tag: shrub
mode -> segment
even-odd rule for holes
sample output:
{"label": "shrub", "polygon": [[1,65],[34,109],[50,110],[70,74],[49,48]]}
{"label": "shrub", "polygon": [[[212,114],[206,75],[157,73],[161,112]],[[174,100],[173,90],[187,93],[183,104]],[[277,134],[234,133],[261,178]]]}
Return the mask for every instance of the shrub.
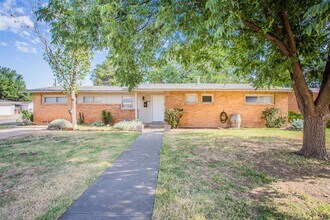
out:
{"label": "shrub", "polygon": [[290,124],[293,120],[299,119],[303,119],[303,115],[301,113],[297,113],[293,111],[289,111],[288,114],[288,120]]}
{"label": "shrub", "polygon": [[123,121],[116,123],[113,127],[116,129],[128,131],[135,131],[137,126],[144,126],[143,122],[139,120],[133,120],[131,121]]}
{"label": "shrub", "polygon": [[100,121],[97,121],[93,123],[90,125],[100,127],[105,126],[105,124],[104,123]]}
{"label": "shrub", "polygon": [[22,120],[24,121],[28,121],[33,122],[33,113],[27,110],[22,110],[21,114],[22,112]]}
{"label": "shrub", "polygon": [[179,125],[180,118],[182,117],[183,113],[183,109],[177,108],[173,108],[171,109],[166,109],[165,112],[165,122],[167,122],[173,128],[177,128]]}
{"label": "shrub", "polygon": [[53,121],[49,124],[47,129],[50,130],[71,130],[73,128],[72,124],[68,121],[64,119],[57,119]]}
{"label": "shrub", "polygon": [[84,124],[85,122],[84,113],[83,112],[79,112],[79,117],[78,124]]}
{"label": "shrub", "polygon": [[294,119],[291,123],[287,128],[289,130],[294,130],[296,131],[303,130],[303,119]]}
{"label": "shrub", "polygon": [[282,115],[283,114],[279,114],[280,110],[277,108],[271,107],[273,108],[267,108],[261,113],[263,114],[262,119],[264,119],[266,123],[265,124],[267,128],[279,128],[283,126],[287,119],[287,117]]}
{"label": "shrub", "polygon": [[29,120],[17,120],[16,123],[17,126],[20,126],[33,125],[33,124],[34,123]]}
{"label": "shrub", "polygon": [[108,125],[112,123],[113,121],[112,113],[109,111],[103,110],[102,113],[102,120],[105,125]]}
{"label": "shrub", "polygon": [[330,119],[328,119],[326,123],[326,128],[330,128]]}

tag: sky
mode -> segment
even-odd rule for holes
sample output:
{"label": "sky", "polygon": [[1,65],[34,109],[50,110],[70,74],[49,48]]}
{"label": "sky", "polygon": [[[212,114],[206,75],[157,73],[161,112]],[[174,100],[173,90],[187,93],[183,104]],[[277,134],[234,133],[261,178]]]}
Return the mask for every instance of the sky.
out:
{"label": "sky", "polygon": [[[24,24],[29,25],[33,25],[32,10],[30,4],[31,0],[0,0],[0,66],[10,68],[16,71],[23,76],[25,82],[28,89],[52,86],[54,82],[54,76],[47,62],[43,58],[43,47],[39,40],[34,33],[19,22],[15,21],[11,14],[14,14],[18,20],[23,21]],[[102,63],[105,58],[105,53],[96,53],[92,62],[92,68],[97,64]],[[91,85],[90,76],[87,76],[82,85]]]}

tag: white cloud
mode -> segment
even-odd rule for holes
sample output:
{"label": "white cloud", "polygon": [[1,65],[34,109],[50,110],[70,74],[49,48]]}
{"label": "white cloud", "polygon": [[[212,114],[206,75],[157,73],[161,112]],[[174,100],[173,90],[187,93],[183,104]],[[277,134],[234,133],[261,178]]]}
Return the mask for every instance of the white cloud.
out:
{"label": "white cloud", "polygon": [[18,50],[25,53],[37,53],[37,50],[33,47],[31,47],[28,43],[20,41],[15,41],[15,45]]}
{"label": "white cloud", "polygon": [[4,42],[0,42],[0,45],[3,46],[8,46],[8,43]]}
{"label": "white cloud", "polygon": [[8,16],[0,15],[0,31],[4,31],[8,30],[14,33],[19,33],[25,31],[23,30],[24,26],[28,26],[29,27],[33,26],[33,23],[29,16],[19,16],[15,18],[10,16]]}

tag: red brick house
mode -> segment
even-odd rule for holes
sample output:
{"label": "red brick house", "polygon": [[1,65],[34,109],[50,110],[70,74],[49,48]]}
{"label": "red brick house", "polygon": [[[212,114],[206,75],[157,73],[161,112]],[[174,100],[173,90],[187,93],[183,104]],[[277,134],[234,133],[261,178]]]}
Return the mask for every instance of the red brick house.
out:
{"label": "red brick house", "polygon": [[[142,84],[130,92],[126,88],[114,86],[83,86],[79,88],[77,99],[77,114],[84,113],[85,119],[85,123],[91,123],[101,120],[101,114],[102,110],[106,110],[111,111],[115,121],[139,119],[146,123],[157,122],[162,122],[164,119],[164,110],[168,108],[183,108],[183,115],[180,121],[180,127],[225,127],[229,124],[221,124],[219,118],[221,112],[225,111],[229,117],[232,114],[240,114],[242,121],[242,127],[264,127],[264,123],[261,118],[262,112],[266,107],[275,107],[280,109],[282,114],[287,114],[289,110],[298,111],[297,104],[291,88],[254,89],[250,84]],[[69,120],[69,116],[70,100],[66,94],[62,92],[62,87],[47,87],[43,88],[28,90],[33,93],[34,111],[34,122],[37,124],[47,123],[53,120],[61,118]]]}

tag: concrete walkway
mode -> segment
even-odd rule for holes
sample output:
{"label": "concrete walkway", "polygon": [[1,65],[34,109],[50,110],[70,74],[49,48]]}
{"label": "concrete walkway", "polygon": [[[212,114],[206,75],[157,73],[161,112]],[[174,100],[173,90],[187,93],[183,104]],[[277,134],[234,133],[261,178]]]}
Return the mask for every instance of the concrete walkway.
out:
{"label": "concrete walkway", "polygon": [[159,155],[162,144],[163,135],[162,130],[152,130],[150,129],[143,132],[129,148],[121,154],[121,155],[99,178],[96,182],[86,190],[83,194],[63,215],[60,219],[65,219],[84,220],[95,219],[99,220],[104,219],[151,219],[152,215],[159,164]]}
{"label": "concrete walkway", "polygon": [[3,138],[11,137],[13,136],[26,135],[40,131],[45,130],[46,130],[47,126],[43,126],[34,125],[30,126],[22,126],[10,128],[0,129],[0,139]]}

